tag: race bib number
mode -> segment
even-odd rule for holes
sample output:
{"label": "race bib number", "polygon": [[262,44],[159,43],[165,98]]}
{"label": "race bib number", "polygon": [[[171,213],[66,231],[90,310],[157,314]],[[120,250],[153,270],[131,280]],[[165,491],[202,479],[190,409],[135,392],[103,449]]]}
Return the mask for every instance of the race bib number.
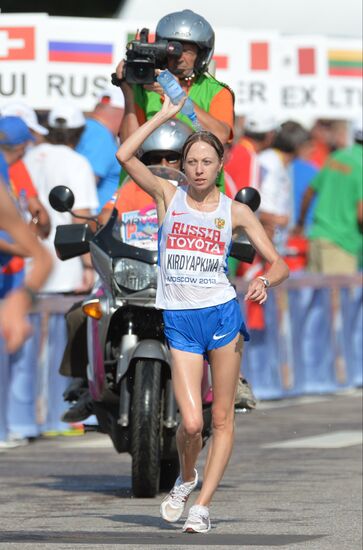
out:
{"label": "race bib number", "polygon": [[216,228],[210,228],[175,222],[172,227],[172,231],[167,237],[165,263],[166,271],[166,284],[179,284],[186,285],[191,284],[206,287],[210,287],[217,284],[219,280],[220,274],[224,273],[224,266],[225,244],[222,238],[222,234],[220,230]]}
{"label": "race bib number", "polygon": [[157,212],[155,206],[153,206],[138,210],[122,213],[121,218],[121,237],[124,242],[133,246],[150,250],[157,250],[158,225]]}

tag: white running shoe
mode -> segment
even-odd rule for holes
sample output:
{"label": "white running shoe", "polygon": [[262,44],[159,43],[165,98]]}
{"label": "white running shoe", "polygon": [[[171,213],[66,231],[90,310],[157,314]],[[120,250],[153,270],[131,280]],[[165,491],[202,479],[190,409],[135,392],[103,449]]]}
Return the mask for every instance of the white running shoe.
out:
{"label": "white running shoe", "polygon": [[195,505],[190,508],[189,512],[188,517],[183,527],[183,532],[194,533],[207,533],[211,529],[211,525],[209,515],[209,511],[208,507],[200,505]]}
{"label": "white running shoe", "polygon": [[9,440],[0,441],[0,452],[10,450],[18,447],[23,446],[28,444],[28,439],[14,440],[7,439]]}
{"label": "white running shoe", "polygon": [[163,519],[169,522],[177,522],[181,517],[188,499],[190,495],[197,485],[198,481],[198,474],[196,469],[195,471],[195,479],[190,482],[183,482],[180,476],[179,476],[170,492],[162,502],[160,508],[160,512]]}

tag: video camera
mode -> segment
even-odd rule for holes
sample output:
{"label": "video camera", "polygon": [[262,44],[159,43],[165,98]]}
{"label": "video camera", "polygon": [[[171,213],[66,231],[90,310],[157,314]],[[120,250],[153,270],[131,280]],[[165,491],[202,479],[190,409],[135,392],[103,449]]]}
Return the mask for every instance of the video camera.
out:
{"label": "video camera", "polygon": [[[162,69],[166,68],[167,58],[169,56],[180,57],[183,50],[181,42],[163,40],[153,43],[149,43],[149,29],[143,28],[140,32],[140,40],[133,40],[128,43],[126,49],[126,60],[123,77],[129,84],[152,84],[155,80],[155,69]],[[117,79],[112,79],[113,84],[118,85]]]}

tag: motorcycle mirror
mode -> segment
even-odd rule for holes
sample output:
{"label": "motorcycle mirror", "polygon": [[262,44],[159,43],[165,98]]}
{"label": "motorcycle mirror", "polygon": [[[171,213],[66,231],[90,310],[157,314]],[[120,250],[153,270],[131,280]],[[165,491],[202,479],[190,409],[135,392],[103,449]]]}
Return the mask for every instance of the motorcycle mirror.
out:
{"label": "motorcycle mirror", "polygon": [[261,199],[260,194],[255,188],[251,187],[243,187],[236,193],[235,200],[244,204],[250,207],[252,211],[256,211],[260,205]]}
{"label": "motorcycle mirror", "polygon": [[48,199],[50,204],[55,211],[62,212],[69,212],[72,208],[74,204],[75,199],[72,190],[65,186],[60,185],[55,187],[50,191]]}

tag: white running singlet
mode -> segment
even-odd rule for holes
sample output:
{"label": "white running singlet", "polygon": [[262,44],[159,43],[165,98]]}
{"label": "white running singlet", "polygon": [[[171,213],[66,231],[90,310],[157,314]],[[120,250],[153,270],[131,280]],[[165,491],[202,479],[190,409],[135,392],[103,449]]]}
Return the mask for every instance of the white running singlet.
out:
{"label": "white running singlet", "polygon": [[187,203],[187,186],[179,186],[167,210],[163,224],[159,229],[159,246],[158,279],[156,301],[156,308],[171,310],[182,309],[197,309],[226,303],[236,297],[236,293],[226,275],[227,269],[227,261],[232,241],[231,210],[232,201],[221,192],[218,208],[211,212],[201,212],[190,207]]}

